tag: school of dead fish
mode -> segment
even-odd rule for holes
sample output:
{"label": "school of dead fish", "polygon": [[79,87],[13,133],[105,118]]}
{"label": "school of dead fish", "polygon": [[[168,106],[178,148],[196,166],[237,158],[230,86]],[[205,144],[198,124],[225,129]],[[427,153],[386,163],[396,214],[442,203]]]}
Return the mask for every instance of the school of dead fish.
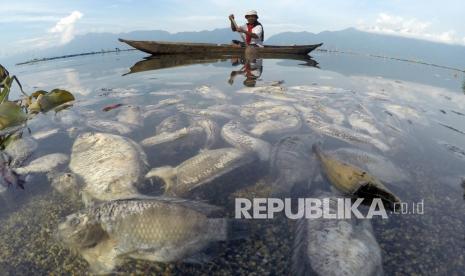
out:
{"label": "school of dead fish", "polygon": [[[368,109],[361,105],[351,109],[332,107],[327,103],[327,95],[341,92],[335,88],[314,86],[296,86],[286,88],[280,85],[242,88],[238,93],[258,96],[244,104],[228,104],[229,96],[215,88],[206,85],[179,95],[169,92],[159,93],[166,97],[154,105],[140,106],[118,106],[112,118],[103,118],[96,112],[87,108],[65,110],[56,114],[53,119],[43,116],[38,124],[46,119],[49,127],[10,143],[1,156],[2,192],[12,183],[20,181],[20,177],[27,174],[46,173],[54,189],[70,196],[82,197],[86,209],[70,215],[58,227],[58,236],[64,245],[77,251],[88,262],[92,273],[110,273],[127,257],[159,262],[187,261],[201,258],[202,250],[213,242],[247,238],[247,223],[222,217],[221,208],[204,203],[206,199],[192,197],[196,190],[209,187],[216,180],[241,168],[263,164],[268,168],[271,195],[277,197],[294,196],[296,187],[312,192],[312,181],[321,175],[334,187],[325,191],[314,191],[310,196],[330,198],[333,209],[336,196],[380,197],[388,207],[401,200],[388,188],[394,183],[408,180],[408,175],[382,155],[393,148],[398,134],[391,132],[383,133],[385,121],[376,118]],[[379,275],[383,273],[380,248],[373,234],[371,223],[353,218],[348,220],[303,219],[297,222],[292,262],[294,275],[306,275],[310,270],[320,275]],[[201,139],[198,153],[177,164],[150,167],[146,151],[166,148],[170,145],[182,145]],[[28,162],[41,141],[63,133],[74,139],[70,156],[63,153],[51,153]],[[386,110],[401,120],[412,117],[420,119],[413,110],[387,105]],[[215,102],[204,108],[199,108],[184,101],[182,95],[189,94]],[[347,146],[334,150],[324,150],[324,137],[342,141]],[[154,182],[159,184],[164,194],[155,196],[142,193],[144,186],[152,186]],[[152,128],[153,135],[137,141],[128,137],[139,130]],[[158,118],[159,124],[155,126],[143,125],[146,118]]]}

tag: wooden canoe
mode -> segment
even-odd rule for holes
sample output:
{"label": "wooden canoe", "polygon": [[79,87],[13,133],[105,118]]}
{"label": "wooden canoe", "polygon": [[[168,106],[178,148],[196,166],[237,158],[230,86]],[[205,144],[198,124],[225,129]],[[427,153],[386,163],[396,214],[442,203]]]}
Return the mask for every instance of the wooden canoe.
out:
{"label": "wooden canoe", "polygon": [[[176,67],[198,64],[212,63],[226,61],[232,58],[242,58],[238,55],[210,54],[197,54],[171,54],[151,56],[135,63],[130,69],[130,72],[123,75],[141,72]],[[318,63],[309,56],[307,55],[285,54],[259,54],[257,58],[270,59],[286,59],[304,61],[303,66],[318,67]]]}
{"label": "wooden canoe", "polygon": [[[201,54],[206,53],[236,54],[240,54],[244,52],[244,48],[234,46],[227,44],[197,43],[173,42],[149,41],[140,41],[120,39],[119,40],[139,50],[153,55],[174,54],[182,54],[197,53]],[[283,46],[275,46],[267,45],[263,47],[259,47],[255,48],[258,54],[295,54],[306,55],[323,44],[307,45]]]}

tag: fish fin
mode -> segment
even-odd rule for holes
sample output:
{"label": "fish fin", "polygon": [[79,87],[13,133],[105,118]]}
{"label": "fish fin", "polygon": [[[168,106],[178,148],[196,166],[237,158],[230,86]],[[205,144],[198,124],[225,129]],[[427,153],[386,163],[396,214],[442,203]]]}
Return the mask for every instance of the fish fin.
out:
{"label": "fish fin", "polygon": [[183,262],[191,264],[202,264],[210,262],[213,258],[213,256],[203,252],[199,252],[195,254],[190,256],[187,258],[183,259]]}
{"label": "fish fin", "polygon": [[164,183],[164,188],[165,192],[166,192],[170,191],[173,186],[174,186],[176,177],[176,168],[169,166],[164,166],[156,168],[150,170],[145,176],[145,178],[152,178],[156,177],[162,179]]}
{"label": "fish fin", "polygon": [[98,244],[94,247],[85,250],[81,252],[84,259],[88,262],[90,271],[95,274],[108,274],[114,271],[114,269],[122,262],[118,257],[118,251],[116,247],[116,242],[111,239],[106,239]]}

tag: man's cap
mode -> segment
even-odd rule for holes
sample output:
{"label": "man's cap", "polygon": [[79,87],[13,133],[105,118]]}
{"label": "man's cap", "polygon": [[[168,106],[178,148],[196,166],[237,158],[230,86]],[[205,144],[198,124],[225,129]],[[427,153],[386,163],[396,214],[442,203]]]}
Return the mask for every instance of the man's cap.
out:
{"label": "man's cap", "polygon": [[248,11],[245,15],[245,17],[250,16],[256,16],[258,19],[258,16],[257,11],[253,10]]}

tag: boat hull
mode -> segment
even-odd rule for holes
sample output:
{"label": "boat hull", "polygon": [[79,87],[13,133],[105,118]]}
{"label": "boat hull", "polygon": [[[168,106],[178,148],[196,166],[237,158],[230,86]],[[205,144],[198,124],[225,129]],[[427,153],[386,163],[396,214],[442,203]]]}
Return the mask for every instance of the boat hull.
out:
{"label": "boat hull", "polygon": [[[174,54],[186,54],[190,53],[203,54],[239,54],[244,53],[244,47],[236,47],[232,45],[226,44],[196,43],[167,42],[151,41],[140,41],[120,39],[119,40],[139,50],[153,55]],[[323,44],[307,45],[283,46],[274,46],[268,45],[264,47],[258,47],[252,49],[259,54],[293,54],[304,55],[309,53]]]}

